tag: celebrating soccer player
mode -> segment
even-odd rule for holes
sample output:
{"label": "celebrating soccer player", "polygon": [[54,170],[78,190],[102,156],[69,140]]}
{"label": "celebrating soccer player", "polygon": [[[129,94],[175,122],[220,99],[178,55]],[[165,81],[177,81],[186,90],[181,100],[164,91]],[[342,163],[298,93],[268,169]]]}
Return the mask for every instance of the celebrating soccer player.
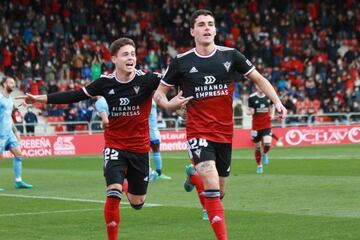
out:
{"label": "celebrating soccer player", "polygon": [[[204,206],[208,214],[209,220],[217,239],[222,240],[227,239],[224,211],[221,199],[225,193],[227,181],[230,171],[233,129],[232,97],[234,88],[233,73],[238,72],[254,81],[274,103],[277,110],[280,114],[286,114],[286,110],[279,99],[273,87],[255,68],[249,60],[236,49],[215,45],[214,38],[216,34],[215,21],[213,14],[207,10],[196,10],[190,18],[190,33],[195,41],[195,48],[177,56],[171,62],[155,94],[155,99],[158,105],[168,110],[175,110],[187,105],[187,120],[186,124],[187,138],[189,145],[189,153],[201,178],[204,189],[203,193],[199,193],[199,197],[204,197]],[[174,85],[179,85],[182,89],[177,96],[168,101],[166,95]]]}
{"label": "celebrating soccer player", "polygon": [[109,75],[104,75],[87,86],[79,90],[52,94],[35,96],[30,94],[21,97],[28,103],[39,102],[56,104],[78,102],[78,101],[97,96],[103,96],[108,104],[109,108],[109,122],[104,132],[105,140],[105,147],[103,152],[104,160],[104,175],[106,179],[107,187],[107,196],[104,209],[108,240],[118,240],[118,226],[120,222],[120,216],[119,209],[123,191],[126,195],[132,207],[137,210],[141,209],[144,203],[147,191],[149,174],[149,157],[150,145],[148,117],[151,110],[152,96],[160,81],[159,75],[152,73],[145,73],[140,70],[135,69],[136,61],[135,44],[131,39],[125,38],[120,38],[110,45],[111,58],[115,66],[115,71]]}

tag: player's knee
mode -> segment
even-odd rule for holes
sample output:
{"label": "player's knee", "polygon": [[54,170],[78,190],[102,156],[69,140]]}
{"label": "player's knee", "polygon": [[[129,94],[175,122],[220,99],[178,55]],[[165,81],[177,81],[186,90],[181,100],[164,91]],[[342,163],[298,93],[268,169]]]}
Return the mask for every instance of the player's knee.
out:
{"label": "player's knee", "polygon": [[122,195],[122,192],[118,189],[111,188],[113,189],[108,189],[107,192],[107,197],[112,198],[114,198],[121,199]]}
{"label": "player's knee", "polygon": [[134,204],[130,203],[131,207],[136,210],[141,210],[144,204],[144,202],[143,202],[139,204]]}

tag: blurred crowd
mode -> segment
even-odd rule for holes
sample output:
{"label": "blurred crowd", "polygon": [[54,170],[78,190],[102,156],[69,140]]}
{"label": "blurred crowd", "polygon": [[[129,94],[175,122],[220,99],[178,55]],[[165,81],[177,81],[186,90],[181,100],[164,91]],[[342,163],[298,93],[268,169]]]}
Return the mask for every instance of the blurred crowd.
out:
{"label": "blurred crowd", "polygon": [[[16,76],[18,86],[21,90],[35,94],[43,94],[79,88],[83,85],[98,78],[101,73],[108,73],[113,70],[108,45],[115,39],[125,36],[134,39],[137,45],[138,68],[161,72],[165,70],[170,58],[193,47],[192,39],[189,33],[189,18],[194,9],[205,8],[212,10],[216,17],[217,33],[216,44],[237,48],[255,64],[260,72],[275,86],[290,114],[301,114],[347,112],[360,112],[359,42],[360,20],[360,2],[355,0],[302,1],[296,0],[256,0],[234,1],[202,0],[198,1],[182,0],[151,0],[147,1],[101,0],[12,0],[0,2],[0,70],[8,75]],[[93,117],[93,104],[89,101],[81,104],[44,107],[40,105],[36,106],[43,109],[45,115],[65,116],[65,119],[72,119],[90,121]],[[254,89],[250,81],[240,76],[234,76],[236,83],[234,98],[234,105],[238,107],[246,103],[248,96]],[[163,117],[170,117],[172,113],[160,112]]]}

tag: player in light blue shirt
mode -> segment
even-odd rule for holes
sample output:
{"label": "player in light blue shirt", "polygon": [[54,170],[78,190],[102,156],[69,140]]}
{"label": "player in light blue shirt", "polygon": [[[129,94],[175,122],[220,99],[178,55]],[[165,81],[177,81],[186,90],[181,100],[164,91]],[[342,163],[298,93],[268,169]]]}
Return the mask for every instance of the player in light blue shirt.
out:
{"label": "player in light blue shirt", "polygon": [[161,140],[160,132],[158,128],[157,119],[157,106],[154,100],[152,100],[152,108],[149,117],[149,118],[150,140],[153,157],[155,168],[155,170],[151,171],[150,174],[150,181],[153,181],[159,178],[162,179],[171,179],[171,177],[167,176],[162,173],[162,160],[160,152],[160,138]]}
{"label": "player in light blue shirt", "polygon": [[12,120],[11,114],[14,106],[12,98],[10,95],[15,88],[16,87],[14,78],[9,77],[5,77],[1,82],[3,89],[0,95],[0,158],[4,158],[3,153],[8,150],[14,155],[13,164],[13,168],[15,175],[15,188],[19,189],[22,188],[32,188],[32,185],[22,181],[22,158],[21,151],[19,146],[19,142],[20,136]]}
{"label": "player in light blue shirt", "polygon": [[107,103],[104,97],[100,96],[97,96],[96,98],[97,100],[94,105],[95,105],[95,110],[99,113],[102,120],[102,121],[104,128],[106,127],[109,122],[108,118],[109,114],[109,108]]}

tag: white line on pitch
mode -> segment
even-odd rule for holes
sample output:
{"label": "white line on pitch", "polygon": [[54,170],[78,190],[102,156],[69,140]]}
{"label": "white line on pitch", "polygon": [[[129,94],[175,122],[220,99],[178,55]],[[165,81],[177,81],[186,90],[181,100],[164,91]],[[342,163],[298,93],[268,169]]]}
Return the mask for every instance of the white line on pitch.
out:
{"label": "white line on pitch", "polygon": [[[104,210],[102,209],[75,209],[71,210],[58,210],[52,211],[34,212],[16,213],[0,214],[0,217],[10,217],[17,216],[34,215],[42,215],[46,214],[63,213],[67,213],[80,212],[97,211]],[[124,208],[128,208],[130,207],[126,207]]]}
{"label": "white line on pitch", "polygon": [[[60,197],[42,196],[25,195],[15,194],[10,194],[0,193],[0,198],[1,196],[8,197],[26,198],[37,199],[46,199],[64,201],[85,202],[98,203],[103,203],[106,201],[100,200],[86,199],[70,198]],[[145,203],[145,206],[151,207],[162,206],[162,204],[149,203]],[[128,202],[122,202],[122,204],[130,205],[129,204]]]}

